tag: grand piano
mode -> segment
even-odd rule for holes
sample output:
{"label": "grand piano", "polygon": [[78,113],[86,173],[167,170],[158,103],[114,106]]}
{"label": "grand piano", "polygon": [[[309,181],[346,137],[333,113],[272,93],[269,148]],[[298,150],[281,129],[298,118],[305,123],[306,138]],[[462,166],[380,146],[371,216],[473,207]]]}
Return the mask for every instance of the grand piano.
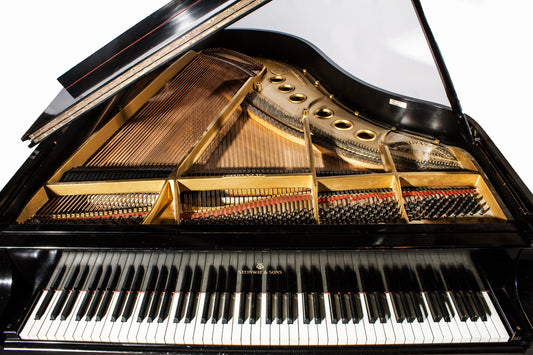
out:
{"label": "grand piano", "polygon": [[0,194],[0,326],[3,351],[140,353],[225,352],[434,352],[523,353],[531,350],[533,306],[532,195],[482,129],[472,118],[464,114],[421,5],[417,0],[412,5],[436,62],[450,107],[382,90],[347,74],[310,43],[284,33],[224,28],[268,2],[264,0],[190,0],[169,3],[60,77],[64,89],[22,137],[37,148]]}

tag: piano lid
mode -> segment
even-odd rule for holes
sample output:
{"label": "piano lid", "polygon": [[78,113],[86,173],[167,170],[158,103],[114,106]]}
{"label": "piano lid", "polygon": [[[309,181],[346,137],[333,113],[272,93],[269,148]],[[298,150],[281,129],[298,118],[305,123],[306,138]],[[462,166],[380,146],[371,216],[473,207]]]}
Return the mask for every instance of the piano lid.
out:
{"label": "piano lid", "polygon": [[32,143],[38,143],[55,131],[114,95],[140,78],[181,55],[199,42],[207,38],[270,0],[186,0],[182,1],[172,1],[121,35],[58,78],[64,88],[52,103],[23,136],[23,140],[31,139]]}
{"label": "piano lid", "polygon": [[[264,4],[270,0],[188,0],[179,2],[172,1],[130,29],[70,70],[58,79],[65,88],[23,136],[23,140],[30,139],[35,144],[84,113],[95,107],[148,73],[180,55],[197,43],[203,40]],[[378,32],[373,38],[378,41],[385,41],[396,26],[407,26],[415,32],[410,49],[397,50],[396,54],[371,66],[376,70],[382,70],[388,61],[396,61],[399,57],[402,63],[389,65],[386,70],[391,73],[389,82],[377,82],[352,69],[360,65],[361,59],[350,66],[345,58],[339,61],[341,67],[346,68],[355,76],[387,90],[424,100],[446,104],[446,95],[458,117],[463,116],[454,92],[449,92],[451,82],[444,84],[445,94],[438,74],[442,75],[442,63],[432,63],[431,52],[425,44],[423,36],[428,36],[429,27],[420,26],[416,18],[417,14],[416,7],[418,1],[414,1],[415,6],[406,0],[399,2],[388,2],[377,4],[362,1],[354,3],[350,1],[349,5],[358,9],[353,19],[360,25],[349,27],[350,41],[342,36],[350,49],[363,49],[366,44],[361,45],[357,39],[361,39],[361,35],[356,35],[355,44],[351,43],[353,31]],[[260,12],[235,24],[234,28],[245,27],[265,28],[264,24],[269,22],[282,23],[284,19],[272,21],[272,11],[276,12],[280,4],[273,3]],[[297,27],[284,25],[273,28],[294,34],[315,42],[314,38],[308,37],[298,29],[318,28],[322,32],[331,34],[338,30],[333,24],[316,26],[315,20],[299,21]],[[383,48],[392,48],[397,45],[389,43],[369,57],[388,56]],[[418,90],[402,91],[396,83],[407,82]],[[342,6],[335,6],[338,11],[324,9],[328,22],[337,21],[326,14],[342,12]],[[298,8],[306,3],[296,1],[286,5]],[[423,77],[423,81],[410,79],[409,75]],[[406,51],[418,58],[404,58]],[[323,3],[313,7],[324,8],[327,4]],[[361,51],[360,57],[367,57],[367,52]],[[342,16],[340,22],[351,17]],[[305,12],[300,12],[299,16],[305,16]],[[375,18],[363,20],[368,17]]]}

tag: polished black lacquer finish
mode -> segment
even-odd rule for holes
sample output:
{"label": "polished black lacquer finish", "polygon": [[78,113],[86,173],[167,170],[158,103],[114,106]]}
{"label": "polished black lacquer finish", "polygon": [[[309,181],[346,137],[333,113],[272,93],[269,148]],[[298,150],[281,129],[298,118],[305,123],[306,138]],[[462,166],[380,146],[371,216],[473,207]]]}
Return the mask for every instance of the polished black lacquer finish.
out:
{"label": "polished black lacquer finish", "polygon": [[[505,209],[509,220],[504,223],[418,224],[262,226],[152,225],[16,225],[16,218],[32,196],[93,131],[99,129],[165,68],[165,64],[126,88],[118,98],[99,105],[43,140],[0,194],[0,325],[3,349],[86,352],[259,352],[273,349],[255,345],[207,345],[195,343],[133,342],[47,339],[27,325],[33,322],[66,322],[115,326],[127,325],[212,328],[267,326],[271,329],[327,329],[411,327],[431,324],[439,329],[452,329],[450,323],[476,327],[492,320],[501,320],[502,341],[489,344],[481,341],[471,343],[348,345],[337,348],[315,343],[312,349],[321,352],[333,351],[446,352],[527,352],[533,342],[533,255],[530,247],[533,240],[533,197],[477,122],[462,114],[449,78],[445,79],[453,109],[377,89],[350,76],[309,43],[288,35],[263,31],[222,30],[195,45],[197,51],[220,46],[249,55],[275,59],[309,71],[339,102],[386,127],[413,133],[462,148],[475,159]],[[228,6],[236,1],[187,0],[179,3],[173,1],[59,78],[66,88],[29,131],[39,127],[88,94],[173,39],[197,26],[197,21],[185,26],[179,22],[179,13],[187,12],[196,21],[210,11]],[[306,346],[277,345],[280,352],[308,351],[310,340]],[[427,35],[429,28],[417,0],[415,8]],[[390,98],[409,103],[406,108],[389,105]],[[64,263],[67,254],[78,260],[97,260],[91,262]],[[118,262],[103,262],[95,256],[103,255]],[[435,51],[434,38],[427,36]]]}

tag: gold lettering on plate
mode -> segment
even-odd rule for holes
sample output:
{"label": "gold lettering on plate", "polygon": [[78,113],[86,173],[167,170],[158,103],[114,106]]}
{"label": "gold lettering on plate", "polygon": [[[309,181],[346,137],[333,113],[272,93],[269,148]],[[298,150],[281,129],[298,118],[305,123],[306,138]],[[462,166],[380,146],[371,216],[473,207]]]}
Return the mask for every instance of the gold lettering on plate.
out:
{"label": "gold lettering on plate", "polygon": [[266,275],[280,275],[284,272],[281,270],[239,270],[238,272],[239,274],[248,275],[255,275],[259,274]]}

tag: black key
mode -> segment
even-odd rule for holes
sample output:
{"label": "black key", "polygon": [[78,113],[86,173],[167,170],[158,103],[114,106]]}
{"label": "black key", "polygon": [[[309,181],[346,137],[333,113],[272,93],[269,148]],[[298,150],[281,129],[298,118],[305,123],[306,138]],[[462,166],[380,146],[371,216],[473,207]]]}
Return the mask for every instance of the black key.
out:
{"label": "black key", "polygon": [[350,296],[350,307],[352,311],[352,321],[357,324],[358,323],[362,320],[363,316],[362,305],[361,306],[360,294],[356,293],[352,293],[348,296]]}
{"label": "black key", "polygon": [[198,300],[197,298],[197,294],[200,290],[201,283],[203,275],[203,271],[201,270],[200,266],[196,266],[194,270],[191,287],[189,294],[188,304],[184,320],[185,323],[190,323],[194,318]]}
{"label": "black key", "polygon": [[220,309],[220,300],[224,291],[224,287],[226,280],[226,271],[223,266],[219,266],[217,276],[217,284],[215,292],[213,308],[211,318],[213,324],[216,324],[219,320],[219,315],[221,314]]}
{"label": "black key", "polygon": [[314,315],[315,323],[320,324],[324,318],[322,311],[322,309],[325,309],[324,302],[323,294],[323,289],[322,276],[320,272],[316,266],[312,266],[311,271],[314,294],[311,294],[312,298]]}
{"label": "black key", "polygon": [[390,309],[389,309],[385,294],[385,288],[381,272],[373,266],[369,268],[369,272],[372,276],[373,289],[375,290],[376,296],[376,303],[378,311],[379,318],[381,323],[386,323],[390,317]]}
{"label": "black key", "polygon": [[451,293],[451,297],[454,304],[459,317],[460,321],[466,321],[468,318],[468,310],[467,310],[462,297],[459,293],[458,291],[452,291]]}
{"label": "black key", "polygon": [[46,291],[46,295],[43,300],[35,316],[35,320],[40,320],[44,314],[53,296],[56,289],[58,289],[66,271],[66,266],[64,265],[56,275],[48,290]]}
{"label": "black key", "polygon": [[121,267],[117,266],[112,277],[111,281],[108,286],[106,290],[101,304],[95,318],[96,321],[100,321],[105,315],[107,313],[113,292],[117,287],[121,272]]}
{"label": "black key", "polygon": [[66,283],[62,290],[60,291],[61,293],[51,313],[50,320],[55,320],[60,313],[67,299],[67,297],[72,289],[77,277],[80,270],[80,266],[78,265],[72,270]]}
{"label": "black key", "polygon": [[384,272],[385,280],[389,286],[389,290],[391,297],[392,305],[394,309],[397,323],[402,323],[406,317],[404,304],[400,287],[398,283],[399,281],[398,277],[400,277],[400,271],[395,267],[392,268],[388,266],[384,266]]}
{"label": "black key", "polygon": [[124,311],[121,317],[121,322],[126,322],[132,315],[135,303],[138,297],[144,275],[144,266],[140,265],[137,269],[133,283],[125,306]]}
{"label": "black key", "polygon": [[260,304],[258,307],[257,299],[261,293],[262,281],[262,272],[258,272],[253,274],[252,279],[252,286],[251,290],[252,292],[250,298],[250,324],[255,324],[260,314]]}
{"label": "black key", "polygon": [[60,319],[62,321],[67,319],[70,314],[79,295],[79,293],[84,284],[86,279],[89,272],[89,266],[86,264],[82,271],[78,276],[77,280],[71,292],[68,300],[61,314]]}
{"label": "black key", "polygon": [[84,316],[88,310],[91,299],[96,291],[97,286],[103,271],[103,266],[99,265],[95,272],[87,290],[86,291],[84,298],[77,312],[76,317],[76,321],[80,321]]}
{"label": "black key", "polygon": [[414,309],[417,311],[417,319],[419,322],[423,322],[423,320],[429,316],[429,314],[424,301],[423,302],[423,297],[421,293],[413,293],[415,302],[415,305],[419,305]]}
{"label": "black key", "polygon": [[337,291],[335,283],[336,277],[331,267],[328,265],[326,268],[326,280],[329,294],[330,306],[330,315],[332,324],[337,324],[339,319],[337,311],[337,307],[336,307],[338,302],[336,302],[335,297]]}
{"label": "black key", "polygon": [[[305,266],[301,266],[300,270],[301,276],[302,288],[303,310],[304,314],[303,315],[303,324],[309,324],[311,319],[310,313],[309,294],[309,289],[311,284],[309,271]],[[271,303],[267,301],[267,306]],[[267,316],[270,314],[267,310]],[[268,291],[268,286],[267,289]]]}
{"label": "black key", "polygon": [[430,312],[434,321],[435,322],[439,322],[442,318],[442,311],[441,311],[439,303],[436,298],[436,293],[432,292],[428,292],[426,293],[427,297],[426,298]]}
{"label": "black key", "polygon": [[417,319],[417,315],[415,305],[413,302],[413,298],[410,293],[402,293],[400,294],[403,300],[404,308],[407,322],[410,323],[414,322],[415,319]]}
{"label": "black key", "polygon": [[287,266],[287,274],[286,278],[287,282],[287,292],[288,290],[287,297],[287,320],[288,324],[293,324],[294,320],[297,319],[297,307],[294,307],[293,300],[293,296],[297,291],[296,286],[297,288],[297,278],[294,270],[291,266]]}
{"label": "black key", "polygon": [[205,293],[205,300],[203,309],[201,317],[201,323],[204,324],[206,323],[209,317],[209,311],[211,304],[211,295],[215,288],[217,275],[215,267],[211,265],[209,268],[207,281]]}
{"label": "black key", "polygon": [[367,306],[367,310],[369,317],[369,322],[371,323],[375,323],[379,317],[378,309],[377,305],[376,294],[374,293],[366,293]]}
{"label": "black key", "polygon": [[441,310],[442,314],[442,318],[447,322],[451,322],[451,315],[448,309],[447,301],[448,299],[447,295],[445,294],[446,288],[443,280],[440,273],[433,267],[429,266],[430,274],[432,278],[432,282],[434,290],[436,294],[437,301]]}
{"label": "black key", "polygon": [[148,309],[153,292],[155,288],[159,272],[158,266],[153,265],[151,269],[147,283],[144,290],[144,296],[137,318],[137,322],[142,322],[146,317],[148,313]]}
{"label": "black key", "polygon": [[192,270],[190,266],[186,266],[183,272],[183,275],[181,283],[179,287],[180,292],[177,306],[173,322],[176,323],[180,322],[183,317],[184,311],[184,307],[186,296],[186,294],[189,290],[191,285],[192,279]]}
{"label": "black key", "polygon": [[274,291],[275,293],[274,287],[274,283],[273,278],[272,269],[269,267],[267,271],[266,282],[266,298],[267,296],[266,305],[267,306],[266,313],[266,321],[265,319],[266,324],[271,324],[273,319],[275,318],[275,317],[273,313],[272,300],[273,302],[272,295]]}
{"label": "black key", "polygon": [[177,268],[173,265],[170,270],[167,285],[166,285],[164,297],[162,302],[159,314],[157,321],[159,323],[163,322],[168,316],[169,314],[171,301],[176,288],[178,272],[177,273]]}
{"label": "black key", "polygon": [[470,315],[470,319],[475,322],[479,319],[479,315],[480,313],[478,309],[475,301],[472,292],[464,292],[467,308],[469,311]]}
{"label": "black key", "polygon": [[119,318],[122,313],[126,298],[127,293],[130,289],[132,284],[135,271],[134,266],[130,265],[127,270],[125,277],[121,286],[119,295],[115,304],[115,307],[110,318],[111,322],[115,322]]}
{"label": "black key", "polygon": [[249,291],[250,285],[250,275],[248,267],[244,266],[243,269],[243,273],[241,277],[241,287],[240,294],[241,294],[239,306],[238,321],[239,324],[243,324],[246,319],[246,301],[247,295]]}
{"label": "black key", "polygon": [[477,309],[477,314],[479,318],[483,321],[487,321],[487,316],[486,309],[487,307],[485,301],[481,302],[482,297],[480,291],[479,286],[472,271],[465,268],[463,268],[466,274],[466,279],[468,283],[470,292],[472,295],[471,297],[476,309]]}
{"label": "black key", "polygon": [[444,277],[444,281],[448,290],[450,291],[449,293],[458,315],[459,321],[466,321],[468,318],[468,312],[465,305],[461,295],[458,293],[461,289],[457,280],[458,276],[455,271],[455,270],[448,266],[445,266],[441,268]]}
{"label": "black key", "polygon": [[420,265],[417,265],[417,273],[421,282],[423,288],[426,292],[426,298],[430,312],[434,321],[438,322],[442,319],[443,315],[438,301],[436,295],[435,288],[431,281],[431,279],[429,267],[424,267]]}
{"label": "black key", "polygon": [[484,313],[482,313],[481,317],[483,321],[486,321],[487,319],[487,315],[490,316],[491,314],[491,312],[483,296],[481,291],[476,291],[475,293],[477,297],[480,307],[481,308],[482,308]]}
{"label": "black key", "polygon": [[[284,320],[283,303],[283,291],[282,287],[283,283],[281,279],[281,275],[279,274],[273,274],[275,289],[276,292],[275,295],[276,308],[275,306],[275,319],[277,324],[282,324]],[[278,264],[277,270],[281,270],[281,268]]]}
{"label": "black key", "polygon": [[380,317],[378,310],[377,298],[376,293],[376,288],[374,282],[374,276],[375,278],[374,270],[376,269],[371,268],[367,269],[365,266],[360,266],[359,269],[362,283],[362,287],[366,294],[367,306],[367,311],[369,318],[369,323],[375,323]]}
{"label": "black key", "polygon": [[402,297],[402,294],[396,292],[392,292],[394,293],[391,293],[392,305],[394,309],[396,316],[396,322],[398,323],[402,323],[405,319],[406,318],[405,314],[405,310]]}
{"label": "black key", "polygon": [[361,291],[360,285],[359,285],[356,273],[350,266],[346,266],[345,271],[345,278],[344,283],[348,286],[349,298],[351,314],[351,318],[354,323],[359,323],[363,316],[362,309],[359,292]]}
{"label": "black key", "polygon": [[236,290],[236,285],[237,273],[236,269],[232,266],[230,266],[227,273],[225,290],[224,295],[224,302],[222,316],[222,323],[227,324],[231,318],[230,307],[231,309],[232,299],[233,299],[232,295]]}
{"label": "black key", "polygon": [[344,296],[348,293],[347,284],[343,284],[342,280],[344,280],[344,271],[337,265],[335,268],[335,278],[336,288],[339,305],[338,309],[340,313],[339,315],[342,322],[344,324],[348,323],[349,316],[348,315],[348,311],[346,303],[347,297]]}
{"label": "black key", "polygon": [[106,289],[111,277],[112,273],[112,269],[111,265],[108,265],[105,270],[104,275],[101,279],[94,296],[93,295],[92,301],[86,316],[84,320],[89,321],[96,315],[104,290]]}
{"label": "black key", "polygon": [[166,265],[163,265],[159,274],[158,281],[155,289],[153,293],[152,301],[150,309],[148,314],[147,321],[149,324],[155,320],[158,313],[161,301],[161,297],[166,285],[168,276],[168,269]]}

